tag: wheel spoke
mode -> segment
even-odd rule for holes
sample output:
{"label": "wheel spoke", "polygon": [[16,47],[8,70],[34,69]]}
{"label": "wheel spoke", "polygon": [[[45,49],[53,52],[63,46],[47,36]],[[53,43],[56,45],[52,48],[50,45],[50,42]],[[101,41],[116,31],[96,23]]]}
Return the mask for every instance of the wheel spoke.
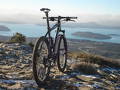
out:
{"label": "wheel spoke", "polygon": [[38,44],[37,42],[36,48],[37,46],[36,52],[36,56],[35,54],[36,58],[35,57],[36,62],[35,66],[36,68],[36,74],[39,81],[44,81],[46,79],[49,69],[47,62],[48,64],[48,47],[46,42],[44,41],[46,40],[41,40]]}
{"label": "wheel spoke", "polygon": [[58,63],[58,67],[60,71],[64,71],[64,70],[66,66],[66,56],[67,52],[66,49],[67,47],[65,43],[67,43],[63,40],[65,40],[64,37],[61,37],[59,44],[59,48],[58,46],[59,50],[58,48],[59,52],[59,56]]}

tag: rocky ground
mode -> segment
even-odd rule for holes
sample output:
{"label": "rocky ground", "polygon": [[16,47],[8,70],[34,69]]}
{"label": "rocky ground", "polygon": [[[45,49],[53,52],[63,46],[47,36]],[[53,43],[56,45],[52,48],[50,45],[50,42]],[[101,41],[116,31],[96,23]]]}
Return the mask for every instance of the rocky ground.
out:
{"label": "rocky ground", "polygon": [[82,51],[85,52],[89,52],[90,53],[99,55],[104,56],[110,58],[119,59],[120,57],[120,44],[114,43],[103,42],[99,42],[87,40],[80,40],[74,39],[70,39],[68,40],[68,44],[69,48],[68,46],[69,51],[70,51],[74,52],[72,51],[78,52]]}
{"label": "rocky ground", "polygon": [[[47,84],[41,88],[39,88],[33,78],[32,71],[32,50],[30,46],[25,44],[13,43],[15,44],[0,43],[0,90],[42,90],[92,90],[100,89],[105,90],[119,90],[120,88],[120,68],[114,68],[106,65],[102,66],[95,64],[91,64],[91,66],[90,65],[90,68],[86,68],[88,66],[86,65],[84,69],[86,70],[86,71],[79,69],[80,62],[81,64],[81,65],[85,64],[79,60],[81,59],[75,60],[77,59],[74,58],[69,58],[68,61],[68,65],[65,73],[63,73],[59,72],[57,68],[55,67],[51,70],[50,77],[49,81],[47,81]],[[93,68],[91,68],[91,67],[92,65]],[[85,73],[88,72],[90,73]],[[80,58],[82,59],[84,58]]]}

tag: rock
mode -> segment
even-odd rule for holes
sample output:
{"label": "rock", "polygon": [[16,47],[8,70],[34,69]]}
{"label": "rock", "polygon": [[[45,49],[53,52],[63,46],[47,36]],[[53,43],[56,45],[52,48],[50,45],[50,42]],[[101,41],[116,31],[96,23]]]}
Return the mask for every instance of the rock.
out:
{"label": "rock", "polygon": [[59,72],[58,68],[56,66],[52,68],[49,76],[50,76],[49,80],[47,81],[45,86],[42,87],[44,88],[38,88],[37,84],[36,84],[35,80],[31,80],[33,79],[32,64],[32,49],[28,45],[16,43],[10,44],[0,43],[0,52],[3,52],[1,53],[0,54],[0,90],[5,90],[9,89],[26,90],[37,90],[41,89],[46,90],[83,90],[88,89],[86,90],[103,89],[103,90],[107,89],[111,90],[112,89],[120,89],[120,69],[113,68],[104,66],[105,67],[100,67],[99,65],[95,64],[88,63],[82,62],[80,61],[85,58],[83,58],[79,60],[69,58],[68,62],[69,66],[68,65],[65,73]]}
{"label": "rock", "polygon": [[83,86],[79,87],[79,90],[95,90],[91,87],[86,86]]}

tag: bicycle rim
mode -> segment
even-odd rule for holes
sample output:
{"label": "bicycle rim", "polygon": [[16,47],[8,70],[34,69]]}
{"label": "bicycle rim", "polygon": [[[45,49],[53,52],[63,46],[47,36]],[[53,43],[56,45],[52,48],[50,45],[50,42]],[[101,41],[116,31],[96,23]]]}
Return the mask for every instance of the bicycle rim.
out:
{"label": "bicycle rim", "polygon": [[48,76],[50,67],[48,57],[49,53],[49,49],[47,39],[46,41],[45,37],[41,37],[37,42],[34,50],[33,57],[33,71],[34,77],[37,83],[39,83],[45,81]]}
{"label": "bicycle rim", "polygon": [[62,73],[64,71],[66,66],[67,60],[67,44],[66,40],[62,35],[59,40],[58,49],[58,68]]}

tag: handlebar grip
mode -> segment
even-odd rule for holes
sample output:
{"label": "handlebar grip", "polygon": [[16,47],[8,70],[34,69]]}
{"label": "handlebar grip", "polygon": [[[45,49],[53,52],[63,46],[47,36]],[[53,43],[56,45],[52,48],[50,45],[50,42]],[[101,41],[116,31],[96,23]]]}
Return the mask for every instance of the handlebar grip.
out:
{"label": "handlebar grip", "polygon": [[73,17],[73,19],[77,19],[77,17]]}
{"label": "handlebar grip", "polygon": [[77,19],[77,17],[67,17],[65,18],[73,19]]}

